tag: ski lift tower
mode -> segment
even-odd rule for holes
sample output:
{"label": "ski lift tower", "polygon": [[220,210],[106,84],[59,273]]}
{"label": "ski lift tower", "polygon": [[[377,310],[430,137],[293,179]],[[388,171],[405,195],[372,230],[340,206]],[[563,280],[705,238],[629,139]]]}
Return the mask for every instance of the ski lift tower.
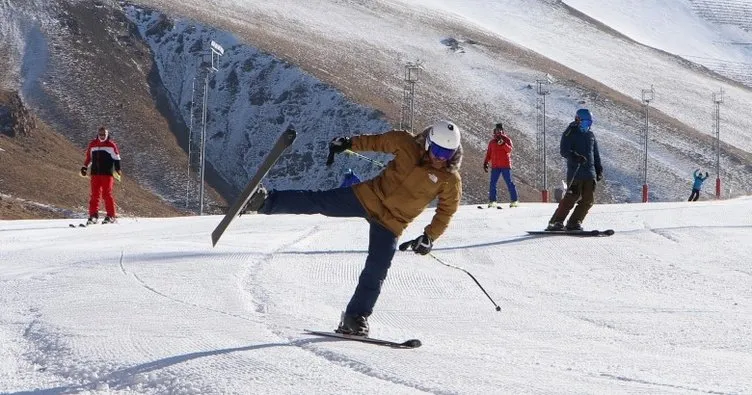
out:
{"label": "ski lift tower", "polygon": [[642,89],[642,100],[644,104],[645,116],[644,146],[643,175],[642,198],[643,203],[648,203],[648,185],[647,181],[648,163],[649,120],[649,109],[650,103],[654,98],[654,89],[651,84],[651,89]]}
{"label": "ski lift tower", "polygon": [[715,189],[716,199],[721,199],[721,189],[720,166],[720,104],[722,104],[724,100],[723,95],[724,93],[722,87],[719,92],[713,92],[713,100],[715,109],[714,114],[714,119],[716,154],[716,187]]}
{"label": "ski lift tower", "polygon": [[548,171],[547,161],[546,126],[546,97],[550,92],[549,86],[554,80],[548,73],[545,79],[540,79],[536,80],[537,88],[537,94],[539,95],[537,109],[538,107],[537,130],[538,134],[536,139],[542,185],[541,194],[542,203],[549,202],[548,179],[547,175]]}
{"label": "ski lift tower", "polygon": [[202,128],[200,146],[200,181],[199,204],[199,215],[203,215],[204,207],[204,186],[205,178],[206,146],[207,109],[208,91],[210,77],[214,72],[218,71],[219,58],[223,55],[224,51],[223,47],[213,40],[210,42],[211,56],[211,62],[206,74],[204,88],[202,118]]}
{"label": "ski lift tower", "polygon": [[405,85],[403,93],[403,101],[401,110],[400,125],[400,129],[413,131],[414,110],[415,86],[419,79],[421,70],[423,70],[422,61],[418,60],[415,62],[408,62],[405,67],[405,75],[404,79]]}

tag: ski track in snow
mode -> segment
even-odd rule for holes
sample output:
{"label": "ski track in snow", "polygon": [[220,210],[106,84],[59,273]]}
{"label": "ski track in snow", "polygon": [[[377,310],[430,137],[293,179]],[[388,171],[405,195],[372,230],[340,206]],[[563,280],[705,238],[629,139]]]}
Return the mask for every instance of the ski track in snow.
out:
{"label": "ski track in snow", "polygon": [[[279,328],[272,324],[268,324],[270,331],[287,340],[292,345],[297,346],[324,360],[358,373],[394,384],[438,395],[453,394],[436,388],[426,387],[405,378],[411,376],[408,371],[397,374],[388,374],[372,368],[368,365],[351,358],[344,354],[316,346],[320,343],[349,342],[345,340],[327,339],[315,337],[311,339],[300,339],[299,337],[303,332],[296,336],[291,334],[297,328]],[[277,250],[264,255],[261,259],[248,267],[248,277],[245,282],[247,291],[251,293],[257,302],[257,313],[269,313],[266,307],[270,304],[271,296],[261,287],[252,285],[259,283],[254,277],[255,270],[265,265],[272,264],[275,255],[304,242],[310,237],[319,234],[320,226],[314,226],[297,240],[294,240],[288,244],[279,246]],[[351,278],[360,274],[352,271],[352,266],[335,266],[338,270],[332,270],[332,266],[318,265],[310,275],[311,277],[338,281],[344,278]],[[309,255],[307,252],[291,253],[292,254]],[[412,281],[408,283],[414,285],[418,282]],[[367,347],[374,347],[372,344]]]}

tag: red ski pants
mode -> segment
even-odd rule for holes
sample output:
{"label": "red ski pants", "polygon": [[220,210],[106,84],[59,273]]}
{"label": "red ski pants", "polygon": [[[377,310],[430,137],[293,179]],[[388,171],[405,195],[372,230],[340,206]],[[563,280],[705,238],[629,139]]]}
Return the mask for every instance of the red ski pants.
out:
{"label": "red ski pants", "polygon": [[115,217],[115,201],[112,193],[114,181],[113,177],[109,175],[92,175],[90,182],[91,189],[89,207],[89,216],[98,216],[99,201],[102,197],[105,203],[106,215],[110,217]]}

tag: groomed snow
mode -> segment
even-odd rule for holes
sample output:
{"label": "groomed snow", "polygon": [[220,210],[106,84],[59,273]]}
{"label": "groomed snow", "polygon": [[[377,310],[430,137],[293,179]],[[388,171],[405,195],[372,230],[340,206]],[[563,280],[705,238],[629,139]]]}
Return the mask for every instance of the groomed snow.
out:
{"label": "groomed snow", "polygon": [[[614,228],[617,233],[609,238],[530,237],[524,231],[543,228],[555,206],[528,202],[516,209],[482,210],[463,205],[433,251],[434,258],[470,271],[503,309],[499,313],[468,275],[426,256],[398,252],[371,321],[372,335],[397,340],[420,338],[424,346],[414,350],[398,350],[305,335],[302,329],[333,329],[353,290],[366,255],[368,230],[364,220],[326,218],[319,216],[243,216],[234,221],[215,249],[208,238],[221,217],[151,218],[122,218],[118,224],[71,229],[68,220],[0,221],[0,389],[0,393],[124,393],[173,394],[258,393],[279,394],[384,393],[486,394],[491,393],[747,393],[752,391],[752,291],[749,285],[752,277],[752,197],[735,200],[594,206],[585,223],[590,228]],[[430,208],[404,233],[402,240],[417,236],[433,215]]]}

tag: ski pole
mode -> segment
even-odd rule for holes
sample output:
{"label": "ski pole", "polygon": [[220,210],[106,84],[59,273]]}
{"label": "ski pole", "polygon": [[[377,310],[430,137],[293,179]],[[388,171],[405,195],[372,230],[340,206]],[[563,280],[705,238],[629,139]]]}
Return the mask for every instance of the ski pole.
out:
{"label": "ski pole", "polygon": [[345,150],[345,154],[346,153],[350,155],[355,156],[359,158],[370,162],[380,167],[384,167],[387,166],[383,163],[358,153],[350,150]]}
{"label": "ski pole", "polygon": [[[438,262],[448,267],[460,270],[464,272],[471,277],[476,284],[488,298],[492,303],[495,307],[495,311],[501,311],[501,308],[491,297],[479,282],[470,272],[465,269],[445,262],[429,252],[428,255]],[[405,251],[414,244],[414,240],[410,240],[400,245],[399,248],[400,251]]]}
{"label": "ski pole", "polygon": [[567,191],[568,191],[575,178],[578,171],[581,166],[581,163],[578,163],[573,174],[572,178],[568,183],[567,187]]}

